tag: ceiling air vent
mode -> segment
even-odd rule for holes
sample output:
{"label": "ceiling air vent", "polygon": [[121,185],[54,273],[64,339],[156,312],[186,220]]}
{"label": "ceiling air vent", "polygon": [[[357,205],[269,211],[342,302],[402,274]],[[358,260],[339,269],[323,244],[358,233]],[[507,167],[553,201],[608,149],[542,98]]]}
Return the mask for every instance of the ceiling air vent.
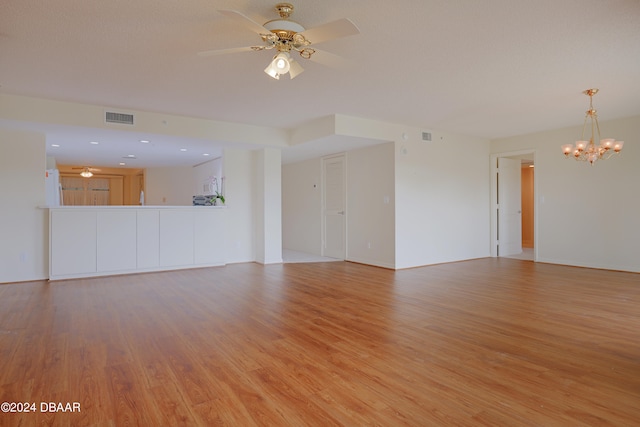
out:
{"label": "ceiling air vent", "polygon": [[425,132],[422,132],[422,140],[425,141],[432,141],[432,133],[427,131],[423,131]]}
{"label": "ceiling air vent", "polygon": [[114,123],[132,125],[134,124],[134,118],[133,114],[129,114],[112,112],[107,111],[106,114],[105,119],[107,123]]}

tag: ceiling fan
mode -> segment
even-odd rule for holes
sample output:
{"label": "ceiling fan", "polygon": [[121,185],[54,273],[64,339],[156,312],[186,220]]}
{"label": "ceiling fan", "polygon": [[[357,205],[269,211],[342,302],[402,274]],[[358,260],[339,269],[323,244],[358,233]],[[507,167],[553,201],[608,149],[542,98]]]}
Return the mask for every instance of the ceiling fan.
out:
{"label": "ceiling fan", "polygon": [[102,170],[101,169],[90,167],[82,166],[84,167],[77,167],[71,168],[75,170],[79,170],[81,169],[80,175],[85,178],[89,178],[93,176],[93,172],[99,172]]}
{"label": "ceiling fan", "polygon": [[264,44],[254,46],[198,52],[199,56],[209,56],[248,51],[258,51],[275,49],[277,53],[264,71],[274,79],[279,79],[280,75],[289,73],[291,80],[304,71],[301,65],[292,58],[291,53],[298,52],[302,58],[307,59],[330,66],[336,66],[343,62],[339,56],[314,48],[316,44],[351,35],[359,34],[359,30],[353,22],[345,18],[330,22],[311,29],[306,29],[301,25],[289,19],[293,11],[293,5],[286,3],[278,3],[275,8],[281,18],[268,21],[263,26],[238,11],[230,10],[219,10],[220,13],[234,20],[260,36]]}

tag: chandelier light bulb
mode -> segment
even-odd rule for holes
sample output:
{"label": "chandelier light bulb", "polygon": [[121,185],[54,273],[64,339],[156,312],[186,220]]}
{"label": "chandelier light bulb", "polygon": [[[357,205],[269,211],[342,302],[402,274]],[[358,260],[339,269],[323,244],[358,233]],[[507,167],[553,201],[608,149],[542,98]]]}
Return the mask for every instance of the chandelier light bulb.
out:
{"label": "chandelier light bulb", "polygon": [[611,138],[606,138],[608,139],[602,139],[600,142],[601,147],[602,147],[606,150],[612,149],[615,142],[615,140]]}

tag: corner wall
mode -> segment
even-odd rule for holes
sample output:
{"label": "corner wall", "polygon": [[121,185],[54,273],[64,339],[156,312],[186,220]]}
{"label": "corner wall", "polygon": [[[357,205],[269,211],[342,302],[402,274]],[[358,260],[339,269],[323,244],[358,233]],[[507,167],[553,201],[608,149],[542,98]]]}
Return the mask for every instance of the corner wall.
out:
{"label": "corner wall", "polygon": [[45,181],[44,176],[46,165],[45,136],[38,133],[0,129],[0,144],[2,148],[0,158],[0,225],[0,283],[47,279],[48,275],[48,210],[39,208],[45,205]]}
{"label": "corner wall", "polygon": [[255,261],[254,221],[255,209],[254,203],[255,193],[254,185],[255,173],[253,169],[253,154],[250,150],[236,149],[225,149],[223,156],[223,167],[222,172],[225,179],[225,196],[227,209],[225,223],[225,235],[223,239],[226,244],[226,263],[232,263],[251,262]]}
{"label": "corner wall", "polygon": [[394,179],[395,170],[394,165],[394,143],[385,143],[370,147],[347,152],[347,260],[388,268],[396,268],[395,210],[396,206]]}
{"label": "corner wall", "polygon": [[321,256],[322,252],[321,226],[322,214],[322,199],[321,158],[309,160],[288,164],[282,166],[282,231],[283,248]]}
{"label": "corner wall", "polygon": [[396,233],[396,268],[405,268],[484,257],[490,256],[490,182],[489,141],[465,136],[441,133],[432,133],[433,141],[408,140],[396,143],[395,149]]}

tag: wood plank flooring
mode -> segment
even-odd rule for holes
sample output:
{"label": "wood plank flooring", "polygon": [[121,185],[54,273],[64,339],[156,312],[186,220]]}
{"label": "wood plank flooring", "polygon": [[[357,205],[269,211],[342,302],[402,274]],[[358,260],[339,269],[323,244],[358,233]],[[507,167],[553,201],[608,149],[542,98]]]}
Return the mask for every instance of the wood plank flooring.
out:
{"label": "wood plank flooring", "polygon": [[[36,403],[36,413],[0,413],[0,426],[366,426],[640,426],[640,275],[535,263],[511,259],[491,258],[396,271],[344,262],[275,265],[239,264],[215,268],[80,280],[0,285],[0,402]],[[41,402],[80,403],[80,412],[42,412]]]}

